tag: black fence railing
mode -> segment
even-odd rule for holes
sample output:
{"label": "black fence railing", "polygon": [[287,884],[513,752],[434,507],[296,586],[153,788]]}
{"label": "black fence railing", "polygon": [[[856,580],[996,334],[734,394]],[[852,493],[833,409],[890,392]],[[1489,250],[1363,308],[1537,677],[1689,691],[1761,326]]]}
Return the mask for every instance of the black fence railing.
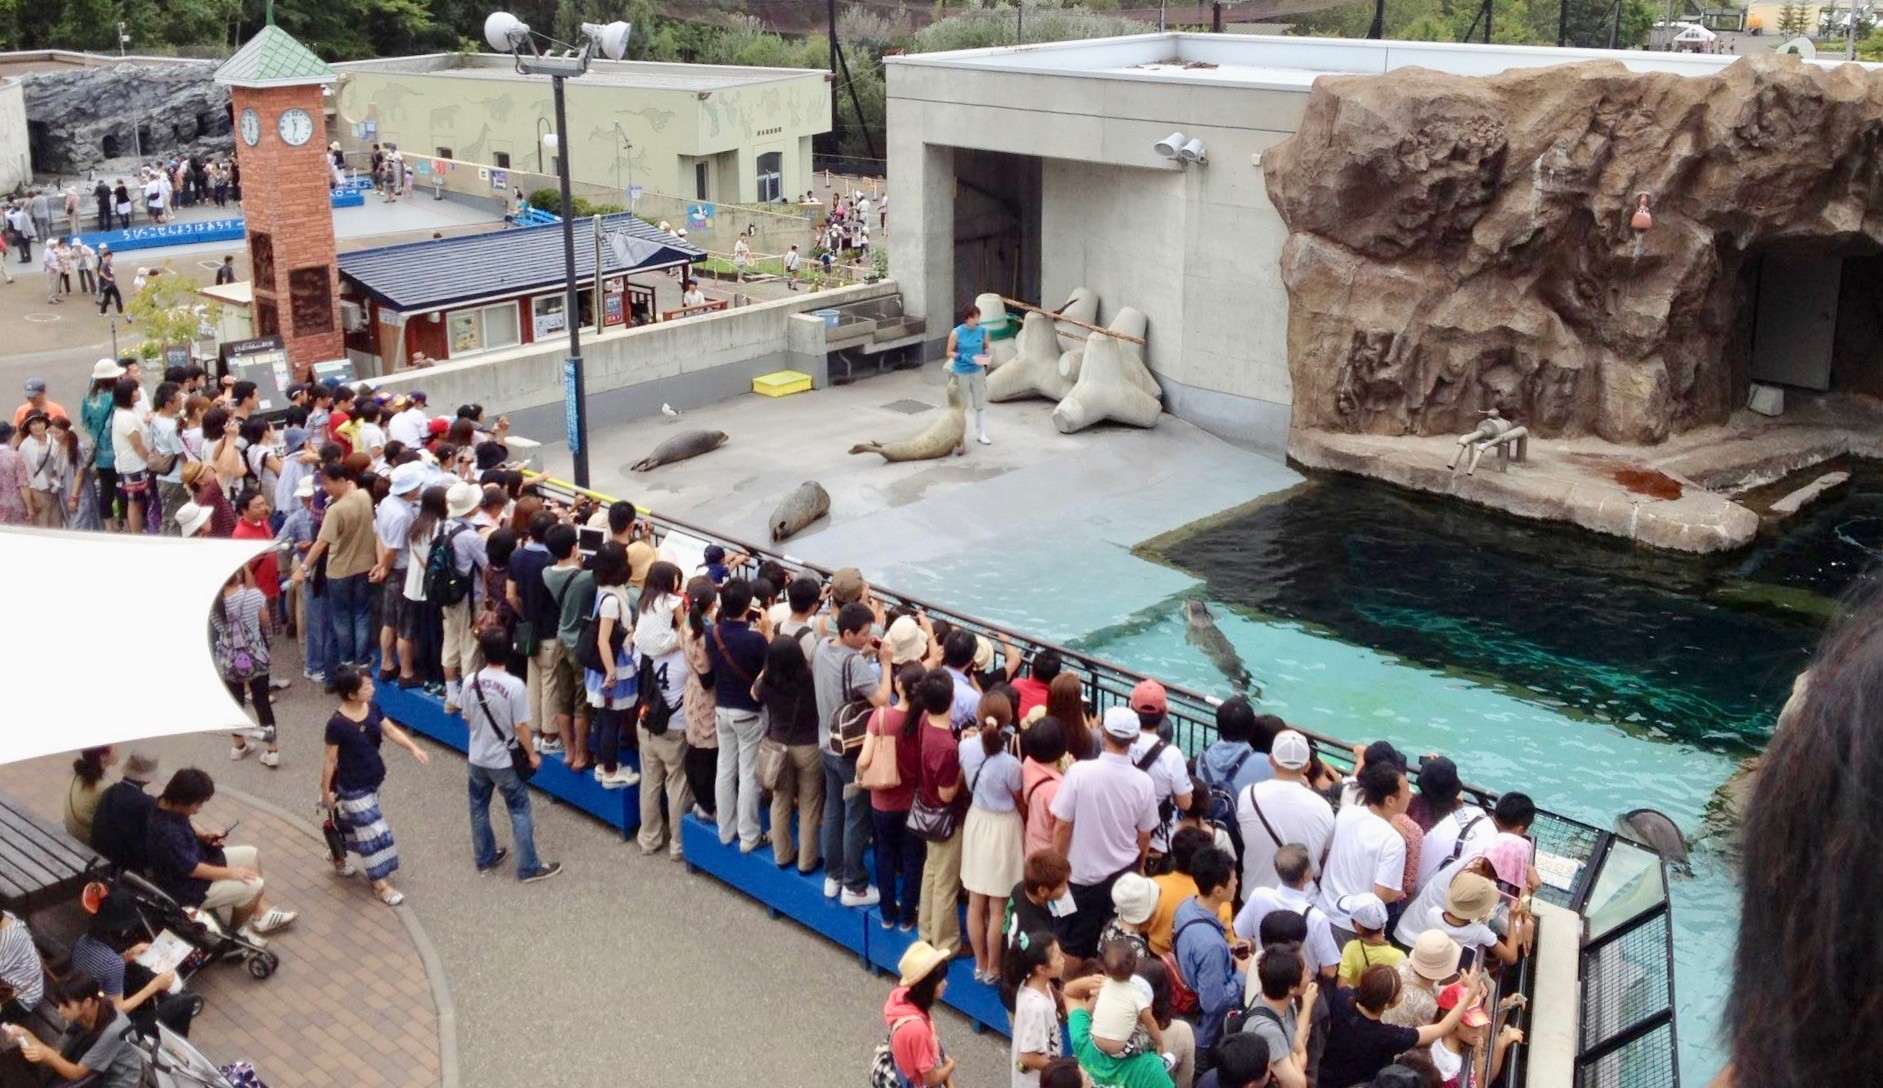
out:
{"label": "black fence railing", "polygon": [[[1671,916],[1660,858],[1593,825],[1539,808],[1531,830],[1538,868],[1546,881],[1536,896],[1573,912],[1598,911],[1583,941],[1581,1051],[1577,1064],[1577,1088],[1679,1088],[1674,1046]],[[1025,660],[1050,649],[1084,679],[1086,698],[1096,712],[1125,703],[1143,675],[1111,661],[1015,631],[889,587],[872,585],[872,591],[890,611],[917,612],[987,637],[998,647],[1014,646]],[[1174,743],[1193,756],[1215,740],[1214,713],[1220,698],[1165,682]],[[790,572],[808,572],[826,580],[833,571],[793,556],[654,512],[644,512],[660,540],[671,531],[748,555],[753,564],[773,559]],[[1324,763],[1349,771],[1356,760],[1353,745],[1291,724],[1310,738]],[[572,505],[583,494],[607,504],[614,498],[542,476],[533,481],[546,495]],[[1502,979],[1501,992],[1530,994],[1536,982],[1533,958],[1525,957]],[[1509,1088],[1525,1084],[1527,1049],[1518,1047],[1496,1082]],[[1480,804],[1492,804],[1498,794],[1484,786],[1465,784],[1465,790]],[[1645,902],[1650,904],[1612,926],[1613,911]],[[1513,1021],[1524,1027],[1527,1009]]]}

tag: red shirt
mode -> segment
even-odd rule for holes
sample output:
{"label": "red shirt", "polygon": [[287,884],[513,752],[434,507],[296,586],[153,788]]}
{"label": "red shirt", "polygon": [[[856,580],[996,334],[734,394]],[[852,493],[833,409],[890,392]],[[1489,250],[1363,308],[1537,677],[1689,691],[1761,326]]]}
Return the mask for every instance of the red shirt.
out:
{"label": "red shirt", "polygon": [[[249,568],[257,583],[257,588],[271,601],[279,595],[280,583],[276,553],[272,550],[249,563]],[[237,520],[231,535],[232,539],[272,540],[274,535],[265,521],[257,523],[242,518]]]}
{"label": "red shirt", "polygon": [[907,812],[912,805],[915,789],[921,773],[920,754],[917,743],[903,740],[901,733],[906,713],[893,707],[886,707],[872,717],[867,727],[868,734],[893,737],[896,745],[896,761],[901,785],[894,789],[870,791],[872,810],[883,812]]}
{"label": "red shirt", "polygon": [[935,726],[924,721],[918,731],[920,754],[920,771],[919,794],[924,803],[938,808],[946,805],[938,793],[941,788],[959,785],[961,777],[958,749],[958,743],[949,729]]}
{"label": "red shirt", "polygon": [[350,455],[353,451],[351,444],[341,433],[341,428],[348,423],[351,417],[346,411],[336,409],[330,414],[327,426],[327,435],[329,440],[338,443],[343,449],[346,455]]}
{"label": "red shirt", "polygon": [[1033,707],[1046,705],[1048,690],[1047,684],[1031,677],[1018,677],[1009,682],[1019,696],[1019,704],[1015,711],[1015,721],[1024,722],[1029,712]]}

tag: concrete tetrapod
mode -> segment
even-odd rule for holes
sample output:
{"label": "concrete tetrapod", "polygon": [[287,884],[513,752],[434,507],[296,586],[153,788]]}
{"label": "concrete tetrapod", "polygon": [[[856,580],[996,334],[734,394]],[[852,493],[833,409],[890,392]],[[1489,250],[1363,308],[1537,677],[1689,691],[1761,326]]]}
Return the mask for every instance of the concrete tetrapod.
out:
{"label": "concrete tetrapod", "polygon": [[[1004,300],[998,292],[989,292],[976,296],[975,303],[983,327],[992,328],[1004,326],[1008,316]],[[991,373],[1014,359],[1017,352],[1014,338],[995,340],[990,334],[987,344],[987,353],[990,358],[988,369]]]}
{"label": "concrete tetrapod", "polygon": [[921,433],[904,440],[886,443],[873,440],[855,445],[849,450],[851,454],[878,452],[888,463],[944,457],[961,446],[965,435],[965,412],[958,382],[951,377],[947,386],[947,409]]}
{"label": "concrete tetrapod", "polygon": [[[1065,304],[1055,312],[1060,316],[1088,324],[1096,324],[1098,320],[1099,299],[1096,293],[1089,288],[1081,286],[1073,289]],[[1068,326],[1058,332],[1059,349],[1062,353],[1083,348],[1087,333],[1075,326]]]}
{"label": "concrete tetrapod", "polygon": [[999,402],[1037,396],[1059,401],[1073,388],[1073,381],[1063,377],[1057,337],[1051,316],[1037,311],[1027,313],[1016,337],[1006,343],[1017,345],[1017,352],[1011,364],[990,374],[987,381],[988,400]]}
{"label": "concrete tetrapod", "polygon": [[[1077,382],[1053,413],[1054,425],[1062,433],[1070,434],[1107,419],[1145,428],[1154,427],[1161,412],[1161,397],[1137,346],[1096,331],[1088,337]],[[1127,307],[1116,315],[1109,327],[1114,331],[1142,337],[1147,320],[1142,312]]]}

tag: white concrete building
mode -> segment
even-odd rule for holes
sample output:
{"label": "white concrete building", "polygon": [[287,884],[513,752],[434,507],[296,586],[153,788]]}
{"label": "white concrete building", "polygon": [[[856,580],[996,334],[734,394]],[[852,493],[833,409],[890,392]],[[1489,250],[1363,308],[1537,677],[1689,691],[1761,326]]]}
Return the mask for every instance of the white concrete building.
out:
{"label": "white concrete building", "polygon": [[[1150,34],[1130,37],[887,58],[889,153],[897,222],[890,265],[911,313],[926,317],[931,333],[944,336],[958,310],[986,290],[1055,308],[1078,285],[1099,293],[1102,321],[1127,304],[1149,315],[1148,361],[1165,391],[1166,408],[1212,431],[1280,453],[1286,446],[1291,396],[1287,351],[1288,301],[1277,270],[1287,230],[1268,200],[1261,153],[1296,131],[1314,79],[1326,73],[1380,73],[1409,65],[1468,75],[1593,59],[1619,60],[1635,69],[1705,75],[1733,61],[1734,57],[1244,35]],[[1153,149],[1175,131],[1202,143],[1205,161],[1186,165]]]}

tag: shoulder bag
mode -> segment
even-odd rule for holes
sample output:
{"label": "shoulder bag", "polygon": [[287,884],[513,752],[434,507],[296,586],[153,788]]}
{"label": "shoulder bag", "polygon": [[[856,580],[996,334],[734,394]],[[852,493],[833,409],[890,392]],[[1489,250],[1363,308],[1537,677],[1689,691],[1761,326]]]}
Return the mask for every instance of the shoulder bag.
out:
{"label": "shoulder bag", "polygon": [[473,674],[469,681],[483,713],[487,726],[507,750],[513,770],[521,782],[527,782],[536,774],[537,767],[532,762],[516,737],[513,723],[510,735],[506,737],[497,727],[477,675]]}
{"label": "shoulder bag", "polygon": [[[906,821],[907,830],[918,838],[931,843],[944,843],[957,833],[961,817],[961,805],[949,802],[936,806],[925,802],[918,788]],[[930,728],[925,721],[917,725],[919,730]],[[973,783],[969,783],[968,794],[972,795]],[[925,733],[918,732],[918,737],[925,737]]]}
{"label": "shoulder bag", "polygon": [[868,698],[853,698],[849,678],[849,668],[858,655],[845,657],[841,680],[841,698],[830,733],[830,749],[832,754],[838,755],[854,763],[858,760],[867,732],[867,726],[876,708]]}
{"label": "shoulder bag", "polygon": [[[758,748],[755,766],[756,781],[762,790],[775,793],[786,772],[788,746],[774,734],[779,723],[769,721]],[[770,717],[770,709],[760,711]]]}
{"label": "shoulder bag", "polygon": [[856,782],[859,788],[867,790],[892,790],[901,787],[897,748],[899,737],[885,728],[886,708],[877,708],[874,719],[880,732],[866,734],[866,742],[861,750],[857,767]]}

